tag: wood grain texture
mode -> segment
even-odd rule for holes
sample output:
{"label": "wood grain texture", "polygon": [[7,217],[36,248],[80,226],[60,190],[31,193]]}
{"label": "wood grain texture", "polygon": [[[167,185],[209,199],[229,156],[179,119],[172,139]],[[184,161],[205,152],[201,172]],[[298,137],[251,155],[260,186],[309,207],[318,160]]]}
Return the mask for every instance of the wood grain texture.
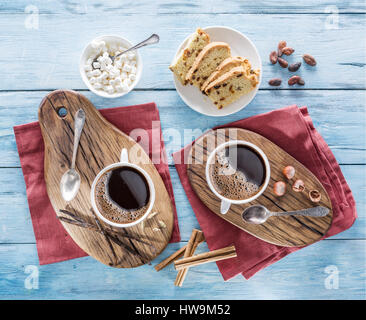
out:
{"label": "wood grain texture", "polygon": [[[252,235],[270,243],[282,246],[295,247],[304,246],[315,242],[325,235],[331,224],[333,215],[331,202],[328,194],[317,178],[305,167],[282,149],[264,137],[251,131],[235,128],[225,128],[209,131],[197,140],[193,145],[188,156],[187,174],[192,187],[203,203],[212,211],[220,217]],[[270,164],[271,174],[268,186],[261,196],[248,204],[232,204],[229,211],[224,215],[220,213],[221,200],[211,191],[206,181],[205,169],[208,157],[216,146],[231,140],[241,140],[250,142],[260,147],[267,156]],[[262,205],[274,212],[299,210],[319,205],[329,208],[330,212],[324,217],[306,217],[294,216],[270,217],[264,224],[256,225],[245,222],[242,217],[243,209],[256,204]],[[317,189],[321,194],[321,200],[317,205],[311,202],[306,192],[299,193],[293,192],[288,185],[286,195],[277,198],[273,193],[273,186],[275,182],[284,180],[282,169],[288,165],[292,165],[296,171],[295,178],[304,180],[307,190]]]}
{"label": "wood grain texture", "polygon": [[[159,15],[154,13],[126,14],[122,11],[110,11],[107,17],[103,18],[103,23],[95,23],[101,19],[100,14],[93,12],[82,15],[41,15],[38,30],[26,29],[24,25],[25,14],[3,14],[0,20],[0,29],[7,31],[0,44],[0,50],[4,53],[0,62],[0,67],[6,80],[1,83],[1,90],[27,90],[46,89],[51,90],[64,87],[67,78],[67,87],[75,89],[86,88],[79,74],[79,61],[82,50],[96,36],[104,34],[120,34],[134,43],[141,41],[153,32],[158,33],[161,39],[159,44],[141,49],[141,54],[144,66],[141,79],[136,88],[163,89],[174,89],[172,73],[168,68],[180,43],[199,26],[221,25],[229,26],[242,32],[251,39],[259,51],[263,64],[261,89],[272,89],[267,82],[274,77],[280,77],[284,80],[281,88],[288,88],[287,81],[289,72],[278,65],[272,66],[267,57],[283,37],[296,49],[295,53],[286,59],[291,63],[302,60],[302,53],[311,53],[318,61],[317,67],[303,65],[298,73],[305,79],[305,89],[333,88],[366,89],[364,73],[366,63],[364,41],[353,41],[364,37],[364,14],[342,15],[336,29],[328,29],[327,24],[327,15],[321,14],[272,15],[224,14],[186,14],[183,18],[177,13]],[[136,21],[144,21],[143,30],[136,28]],[[24,72],[23,64],[27,64],[27,72]],[[119,24],[123,18],[123,27]],[[45,51],[48,59],[44,58]]]}
{"label": "wood grain texture", "polygon": [[[0,243],[35,243],[34,235],[27,202],[25,185],[23,176],[20,168],[0,168]],[[352,227],[344,232],[332,237],[332,239],[366,239],[366,166],[362,165],[342,165],[341,169],[355,197],[358,215],[357,219]],[[179,179],[178,175],[174,167],[170,167],[170,174],[171,176],[178,216],[178,220],[181,234],[182,242],[188,241],[193,228],[200,228],[194,213]]]}
{"label": "wood grain texture", "polygon": [[[114,228],[119,233],[122,240],[133,252],[128,251],[123,247],[110,243],[104,235],[90,230],[62,222],[64,227],[79,246],[87,253],[106,265],[121,268],[127,268],[139,266],[156,257],[166,246],[170,239],[173,227],[173,212],[170,197],[158,172],[141,146],[104,119],[87,98],[73,91],[65,90],[57,90],[47,95],[43,100],[39,109],[39,120],[45,146],[44,170],[48,196],[57,215],[64,216],[59,210],[65,209],[75,214],[91,224],[95,225],[90,198],[91,186],[97,174],[104,168],[109,165],[120,161],[121,152],[123,148],[127,149],[130,162],[138,165],[148,173],[153,181],[156,192],[156,196],[152,212],[159,212],[154,218],[145,220],[145,227],[142,232],[140,225],[122,229]],[[86,119],[79,145],[75,168],[81,176],[81,184],[77,196],[67,203],[61,196],[59,183],[63,174],[71,165],[71,161],[74,131],[74,115],[81,108],[85,113]],[[155,246],[156,250],[142,243],[124,238],[125,233],[142,239]],[[158,220],[163,221],[167,228],[161,228],[159,232],[154,232],[153,228],[158,226]],[[59,117],[58,108],[64,108],[68,111],[66,117]],[[107,233],[109,226],[100,221]]]}

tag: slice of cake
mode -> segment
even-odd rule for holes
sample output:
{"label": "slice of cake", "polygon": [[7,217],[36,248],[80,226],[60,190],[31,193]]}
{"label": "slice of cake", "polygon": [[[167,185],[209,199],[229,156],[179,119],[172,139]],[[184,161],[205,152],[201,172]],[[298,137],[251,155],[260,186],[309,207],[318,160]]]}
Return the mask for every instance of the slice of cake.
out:
{"label": "slice of cake", "polygon": [[196,58],[204,47],[208,44],[210,40],[209,35],[202,30],[203,29],[198,28],[195,33],[191,35],[186,46],[182,52],[177,56],[169,67],[169,68],[176,76],[183,85],[187,84],[189,82],[185,81],[186,75]]}
{"label": "slice of cake", "polygon": [[256,71],[250,70],[248,74],[247,71],[243,66],[238,66],[240,67],[235,67],[230,70],[209,84],[204,91],[210,99],[211,99],[218,109],[220,109],[239,99],[242,95],[247,94],[254,89],[257,85],[259,81],[258,74],[256,74]]}
{"label": "slice of cake", "polygon": [[186,76],[186,80],[190,83],[200,88],[204,82],[208,79],[211,74],[220,64],[223,61],[230,56],[230,48],[228,44],[223,42],[211,42],[203,48],[204,49],[200,52]]}
{"label": "slice of cake", "polygon": [[200,91],[204,91],[208,84],[213,81],[215,80],[234,67],[240,66],[242,65],[245,69],[250,71],[251,67],[251,66],[248,60],[242,57],[236,56],[238,57],[230,57],[221,62],[221,63],[216,69],[203,84],[200,89],[202,90]]}

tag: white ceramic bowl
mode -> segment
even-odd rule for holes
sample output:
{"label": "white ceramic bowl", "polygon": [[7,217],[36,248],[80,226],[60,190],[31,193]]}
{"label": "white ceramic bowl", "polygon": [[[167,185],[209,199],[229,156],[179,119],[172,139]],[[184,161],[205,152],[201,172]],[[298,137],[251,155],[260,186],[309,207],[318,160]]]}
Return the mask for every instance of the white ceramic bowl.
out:
{"label": "white ceramic bowl", "polygon": [[137,70],[136,74],[136,78],[127,91],[110,94],[104,91],[95,89],[89,81],[84,68],[87,60],[91,57],[94,50],[91,46],[92,41],[104,41],[107,43],[114,43],[128,48],[132,46],[131,42],[124,38],[119,36],[113,35],[103,35],[105,36],[100,36],[92,40],[84,49],[81,56],[79,66],[79,70],[83,81],[90,91],[100,96],[107,98],[114,98],[121,97],[132,91],[139,81],[141,77],[143,66],[142,60],[138,50],[135,51],[136,55],[136,66]]}
{"label": "white ceramic bowl", "polygon": [[[238,112],[249,104],[254,98],[258,91],[260,85],[262,72],[262,63],[258,52],[252,41],[240,32],[231,28],[222,26],[211,26],[202,29],[209,34],[211,41],[220,41],[228,43],[231,48],[231,56],[241,56],[249,59],[250,62],[253,69],[260,69],[259,82],[255,89],[239,98],[238,100],[221,109],[217,109],[210,99],[207,96],[203,95],[197,87],[190,85],[183,86],[174,74],[175,87],[180,96],[185,103],[194,110],[200,113],[210,116],[224,116]],[[180,45],[176,53],[175,57],[184,49],[190,36],[190,34]]]}

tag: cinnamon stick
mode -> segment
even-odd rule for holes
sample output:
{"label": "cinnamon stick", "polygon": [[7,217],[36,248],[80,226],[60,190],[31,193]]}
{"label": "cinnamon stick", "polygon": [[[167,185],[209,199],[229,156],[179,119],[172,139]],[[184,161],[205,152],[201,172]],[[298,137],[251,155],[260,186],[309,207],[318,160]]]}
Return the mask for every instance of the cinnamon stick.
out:
{"label": "cinnamon stick", "polygon": [[170,264],[175,260],[183,256],[186,249],[187,245],[184,246],[178,250],[161,262],[154,267],[156,271],[160,271],[161,270]]}
{"label": "cinnamon stick", "polygon": [[[187,247],[187,245],[186,245],[181,248],[165,259],[155,266],[156,271],[159,271],[169,265],[176,260],[182,257]],[[194,248],[195,248],[201,243],[205,240],[202,232],[201,232],[199,237],[197,237],[197,241],[198,240],[193,247]]]}
{"label": "cinnamon stick", "polygon": [[236,249],[235,251],[235,246],[229,246],[231,247],[227,247],[212,251],[204,253],[189,257],[185,257],[182,259],[178,260],[174,262],[175,268],[177,270],[185,270],[185,267],[186,268],[203,264],[222,260],[232,258],[237,256]]}
{"label": "cinnamon stick", "polygon": [[[202,231],[195,229],[193,229],[192,233],[184,253],[184,258],[187,258],[193,255],[199,243],[202,242],[203,236],[203,235]],[[188,268],[182,268],[178,273],[174,284],[177,286],[182,286],[183,283],[185,279],[186,275],[188,271]]]}

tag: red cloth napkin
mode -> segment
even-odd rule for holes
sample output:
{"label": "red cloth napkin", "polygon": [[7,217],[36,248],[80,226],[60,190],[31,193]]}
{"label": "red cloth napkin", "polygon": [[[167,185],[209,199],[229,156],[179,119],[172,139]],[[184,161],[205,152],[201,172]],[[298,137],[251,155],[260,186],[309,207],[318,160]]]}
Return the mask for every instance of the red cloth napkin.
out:
{"label": "red cloth napkin", "polygon": [[[47,194],[44,178],[44,145],[39,124],[38,122],[31,123],[14,127],[15,136],[26,186],[27,195],[30,212],[38,250],[39,262],[42,265],[71,259],[86,256],[87,254],[79,248],[65,230],[57,218]],[[146,145],[142,145],[146,152],[150,151],[149,155],[154,161],[155,165],[163,180],[172,201],[174,210],[174,224],[172,236],[170,242],[180,242],[180,235],[174,197],[165,148],[163,140],[161,138],[161,130],[159,112],[154,102],[140,105],[107,109],[100,110],[101,114],[110,122],[122,131],[129,135],[132,130],[139,128],[146,130],[149,134],[150,148]]]}
{"label": "red cloth napkin", "polygon": [[[294,105],[288,107],[234,122],[220,127],[238,127],[253,131],[267,138],[282,148],[308,168],[321,182],[327,191],[331,199],[333,208],[333,223],[325,237],[334,235],[347,229],[352,225],[357,216],[354,199],[334,156],[326,143],[314,127],[306,107],[299,108]],[[248,279],[260,270],[284,257],[288,254],[302,248],[282,247],[267,243],[239,229],[210,211],[201,201],[191,187],[188,179],[184,162],[184,154],[188,155],[187,150],[191,147],[191,143],[180,151],[173,154],[176,168],[183,186],[206,239],[209,249],[213,250],[234,244],[237,252],[237,258],[217,262],[219,269],[226,281],[240,273]]]}

